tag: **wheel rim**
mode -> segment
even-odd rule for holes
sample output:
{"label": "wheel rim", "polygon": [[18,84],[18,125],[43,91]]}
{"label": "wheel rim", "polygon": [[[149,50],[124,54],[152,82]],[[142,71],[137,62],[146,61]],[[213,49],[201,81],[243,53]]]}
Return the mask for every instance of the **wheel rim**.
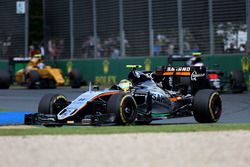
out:
{"label": "wheel rim", "polygon": [[57,99],[53,102],[52,108],[55,113],[57,113],[61,111],[64,107],[66,107],[67,102],[65,98],[62,97]]}
{"label": "wheel rim", "polygon": [[133,106],[128,106],[124,107],[123,111],[124,109],[124,114],[126,118],[130,118],[133,114],[134,113],[134,109]]}
{"label": "wheel rim", "polygon": [[123,115],[126,121],[131,122],[129,121],[133,120],[134,115],[135,111],[135,107],[134,106],[133,101],[130,101],[130,100],[126,102],[124,106],[123,104]]}
{"label": "wheel rim", "polygon": [[129,118],[132,114],[133,112],[133,108],[131,107],[125,107],[124,110],[124,114],[127,115],[125,116]]}
{"label": "wheel rim", "polygon": [[220,117],[222,108],[221,102],[221,98],[217,95],[215,95],[212,100],[210,106],[210,108],[212,112],[214,117],[213,119],[216,120]]}

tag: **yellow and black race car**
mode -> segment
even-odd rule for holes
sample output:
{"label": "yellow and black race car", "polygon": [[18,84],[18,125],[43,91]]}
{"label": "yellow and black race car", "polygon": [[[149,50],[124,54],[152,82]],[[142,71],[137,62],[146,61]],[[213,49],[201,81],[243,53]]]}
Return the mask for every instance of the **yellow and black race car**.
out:
{"label": "yellow and black race car", "polygon": [[[16,78],[14,79],[13,79],[17,84],[26,86],[31,89],[36,88],[55,88],[59,86],[65,85],[65,77],[61,69],[57,68],[47,65],[44,64],[43,59],[40,55],[35,55],[34,57],[30,58],[24,58],[16,57],[12,59],[11,59],[9,64],[11,73],[14,73],[15,64],[18,63],[27,63],[27,65],[23,68],[18,70],[15,74],[13,78]],[[81,85],[81,81],[82,77],[80,73],[75,69],[74,69],[67,75],[69,75],[70,83],[72,88],[79,88]]]}

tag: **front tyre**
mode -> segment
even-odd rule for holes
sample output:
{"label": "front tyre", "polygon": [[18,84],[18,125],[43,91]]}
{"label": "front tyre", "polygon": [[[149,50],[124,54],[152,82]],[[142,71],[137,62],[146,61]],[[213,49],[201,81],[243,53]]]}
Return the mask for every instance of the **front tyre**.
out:
{"label": "front tyre", "polygon": [[108,113],[114,113],[115,117],[115,121],[114,122],[118,125],[123,125],[127,124],[132,123],[134,122],[137,115],[136,106],[137,108],[135,100],[131,95],[123,93],[119,94],[115,94],[110,97],[108,101],[107,108]]}
{"label": "front tyre", "polygon": [[222,101],[220,96],[219,93],[213,90],[209,89],[202,89],[204,90],[200,90],[195,94],[193,102],[193,114],[196,121],[200,123],[213,123],[218,121],[221,115],[222,111]]}
{"label": "front tyre", "polygon": [[63,95],[59,94],[47,94],[41,99],[38,108],[38,113],[47,114],[58,114],[61,110],[67,106],[68,102],[67,98]]}

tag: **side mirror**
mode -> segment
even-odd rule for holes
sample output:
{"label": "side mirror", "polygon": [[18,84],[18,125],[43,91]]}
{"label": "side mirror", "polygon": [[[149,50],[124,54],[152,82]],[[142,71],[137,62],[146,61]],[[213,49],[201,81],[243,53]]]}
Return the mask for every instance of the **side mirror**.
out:
{"label": "side mirror", "polygon": [[96,91],[100,90],[100,87],[98,85],[94,85],[93,88],[94,91]]}

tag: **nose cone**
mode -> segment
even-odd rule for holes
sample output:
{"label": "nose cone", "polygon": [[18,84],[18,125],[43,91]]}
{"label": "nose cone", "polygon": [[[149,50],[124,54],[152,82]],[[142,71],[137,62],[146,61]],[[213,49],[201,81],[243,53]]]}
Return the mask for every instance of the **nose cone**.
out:
{"label": "nose cone", "polygon": [[63,109],[61,112],[60,111],[57,115],[58,120],[63,120],[70,117],[70,116],[74,115],[74,113],[78,110],[76,109],[72,109],[67,108]]}

